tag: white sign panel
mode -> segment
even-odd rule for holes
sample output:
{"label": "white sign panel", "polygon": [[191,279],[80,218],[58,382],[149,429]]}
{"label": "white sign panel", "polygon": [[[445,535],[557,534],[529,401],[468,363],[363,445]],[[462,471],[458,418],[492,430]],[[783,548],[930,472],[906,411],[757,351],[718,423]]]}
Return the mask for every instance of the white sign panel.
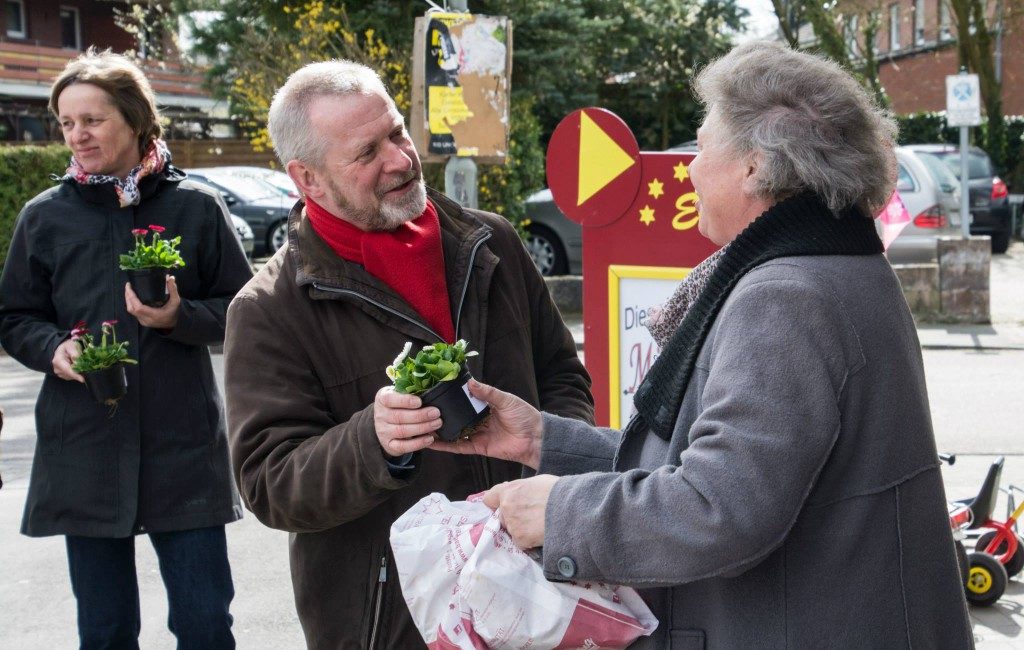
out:
{"label": "white sign panel", "polygon": [[691,269],[674,267],[651,267],[612,265],[609,269],[609,386],[610,390],[609,411],[609,425],[614,428],[620,428],[626,424],[634,412],[633,396],[660,352],[646,326],[651,307],[659,306],[669,299],[680,282]]}
{"label": "white sign panel", "polygon": [[978,126],[982,123],[981,114],[979,78],[977,74],[960,74],[946,76],[947,114],[947,123],[949,127],[968,126]]}

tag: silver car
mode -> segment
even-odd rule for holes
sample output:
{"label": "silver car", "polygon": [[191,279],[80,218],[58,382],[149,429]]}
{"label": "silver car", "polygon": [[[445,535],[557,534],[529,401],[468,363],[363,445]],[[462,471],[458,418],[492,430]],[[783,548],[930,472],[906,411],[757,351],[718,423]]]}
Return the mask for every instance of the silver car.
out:
{"label": "silver car", "polygon": [[[917,152],[905,147],[896,147],[898,168],[897,190],[910,215],[911,221],[891,244],[886,254],[892,264],[930,263],[937,260],[937,241],[939,237],[960,235],[960,195],[957,179],[940,159],[928,153]],[[881,233],[882,222],[876,219],[876,225]]]}

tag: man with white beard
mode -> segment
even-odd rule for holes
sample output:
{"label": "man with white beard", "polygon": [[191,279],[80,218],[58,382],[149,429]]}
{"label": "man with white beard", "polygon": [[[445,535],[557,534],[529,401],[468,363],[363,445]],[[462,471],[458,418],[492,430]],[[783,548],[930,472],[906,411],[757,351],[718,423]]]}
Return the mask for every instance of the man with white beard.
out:
{"label": "man with white beard", "polygon": [[423,648],[401,593],[388,543],[390,524],[424,495],[440,491],[454,501],[521,476],[522,466],[505,461],[430,451],[432,433],[410,438],[403,422],[375,397],[389,383],[384,370],[409,340],[417,347],[464,338],[479,355],[468,361],[472,374],[545,410],[589,422],[594,419],[589,377],[577,356],[574,342],[515,230],[501,216],[464,208],[423,185],[420,161],[393,100],[373,70],[346,60],[307,65],[293,74],[276,95],[269,112],[269,131],[279,158],[303,195],[289,217],[288,241],[234,300],[228,313],[225,358],[227,409],[234,469],[244,503],[266,525],[292,532],[290,559],[297,610],[310,648]]}

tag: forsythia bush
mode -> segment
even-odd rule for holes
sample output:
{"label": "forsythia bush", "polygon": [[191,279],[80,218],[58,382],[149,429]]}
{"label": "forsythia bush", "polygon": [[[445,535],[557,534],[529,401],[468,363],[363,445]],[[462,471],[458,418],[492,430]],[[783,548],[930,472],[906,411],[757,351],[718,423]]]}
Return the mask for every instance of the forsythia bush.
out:
{"label": "forsythia bush", "polygon": [[0,268],[2,268],[7,256],[16,219],[26,202],[44,190],[56,184],[50,177],[51,174],[63,175],[70,157],[70,152],[65,146],[53,144],[45,146],[9,146],[0,147]]}

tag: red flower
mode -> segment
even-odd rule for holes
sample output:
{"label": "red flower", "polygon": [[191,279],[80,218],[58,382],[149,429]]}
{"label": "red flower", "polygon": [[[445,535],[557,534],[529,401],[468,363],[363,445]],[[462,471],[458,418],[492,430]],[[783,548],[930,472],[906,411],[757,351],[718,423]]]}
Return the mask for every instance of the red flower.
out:
{"label": "red flower", "polygon": [[78,340],[82,336],[89,333],[86,322],[84,321],[78,321],[74,326],[71,331],[71,340]]}
{"label": "red flower", "polygon": [[118,323],[118,320],[109,320],[107,321],[103,321],[102,324],[103,327],[112,327]]}
{"label": "red flower", "polygon": [[150,225],[148,228],[157,233],[161,233],[167,230],[163,227],[158,225]]}
{"label": "red flower", "polygon": [[141,228],[131,229],[131,233],[135,236],[139,237],[144,236],[148,233],[148,230],[143,228]]}

